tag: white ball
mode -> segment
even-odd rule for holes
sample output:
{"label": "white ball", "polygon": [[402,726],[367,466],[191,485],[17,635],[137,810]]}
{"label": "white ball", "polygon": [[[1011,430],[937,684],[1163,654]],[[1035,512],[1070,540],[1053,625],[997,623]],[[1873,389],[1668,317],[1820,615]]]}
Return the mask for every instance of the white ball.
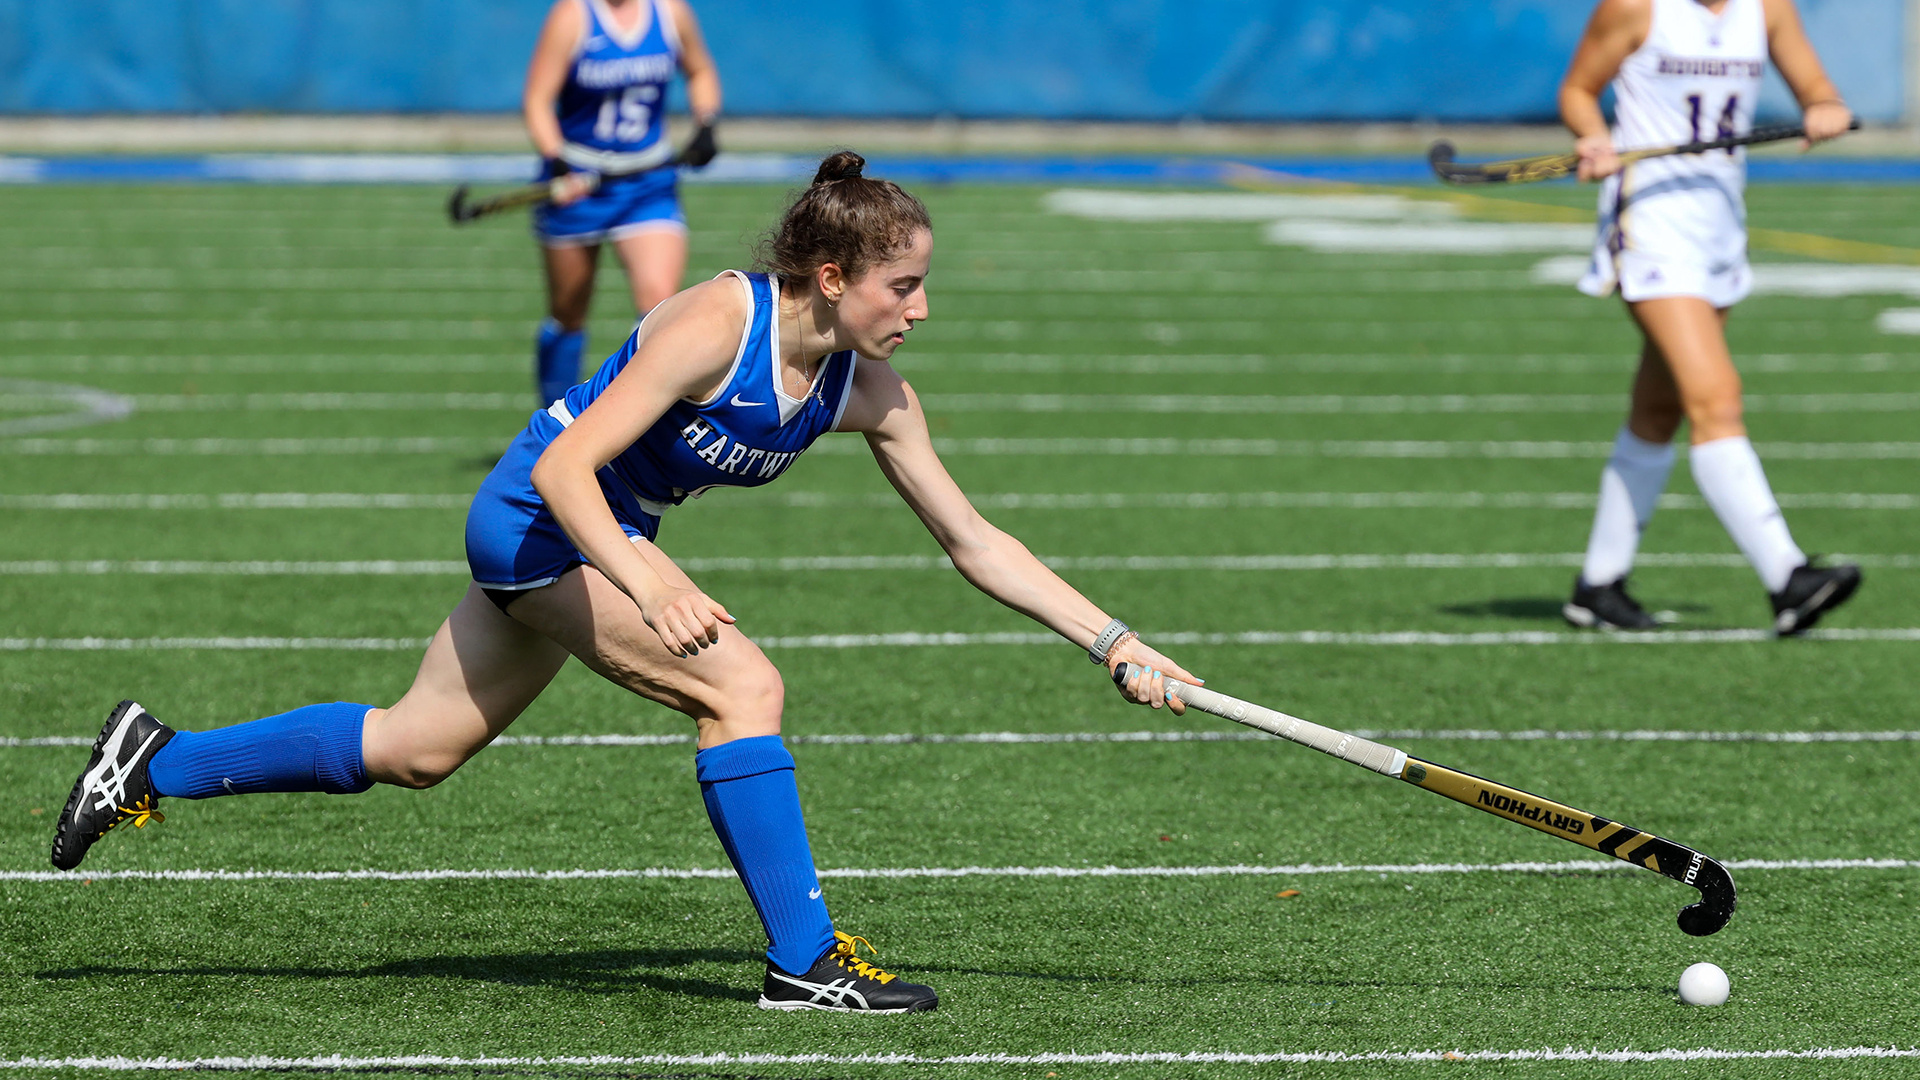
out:
{"label": "white ball", "polygon": [[1716,1006],[1725,1002],[1729,996],[1730,986],[1729,978],[1722,969],[1712,963],[1702,962],[1689,966],[1681,975],[1678,989],[1681,999],[1688,1004],[1700,1006]]}

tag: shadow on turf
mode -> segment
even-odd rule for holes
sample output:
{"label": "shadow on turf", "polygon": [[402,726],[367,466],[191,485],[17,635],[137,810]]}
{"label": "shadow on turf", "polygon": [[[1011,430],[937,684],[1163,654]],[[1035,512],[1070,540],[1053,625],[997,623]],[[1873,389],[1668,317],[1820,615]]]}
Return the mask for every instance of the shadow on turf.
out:
{"label": "shadow on turf", "polygon": [[[214,965],[149,968],[92,965],[39,972],[33,977],[50,981],[105,979],[133,980],[157,976],[221,978],[447,978],[552,988],[582,993],[617,994],[643,988],[673,994],[747,1003],[758,1001],[757,989],[652,971],[696,964],[760,964],[761,953],[726,949],[675,950],[600,950],[572,953],[525,953],[404,960],[357,968]],[[1319,989],[1450,988],[1505,992],[1550,989],[1550,984],[1500,982],[1307,979],[1282,971],[1258,972],[1249,970],[1236,977],[1212,977],[1203,984],[1214,987],[1237,983]],[[1129,975],[997,970],[952,965],[915,964],[909,976],[936,981],[941,974],[1054,982],[1169,987],[1200,985],[1193,980],[1142,978]],[[1605,985],[1584,987],[1586,991],[1645,993],[1659,987]]]}
{"label": "shadow on turf", "polygon": [[[262,1067],[249,1065],[243,1070],[249,1073],[383,1075],[427,1076],[491,1076],[537,1078],[552,1080],[832,1080],[826,1077],[774,1076],[760,1073],[682,1072],[658,1073],[615,1072],[602,1069],[554,1070],[549,1067],[500,1066],[483,1068],[470,1066],[359,1066],[328,1068],[310,1066],[294,1067]],[[220,1069],[203,1069],[210,1072],[229,1071]]]}
{"label": "shadow on turf", "polygon": [[553,988],[583,993],[616,994],[644,988],[671,994],[753,1003],[758,1001],[758,988],[730,985],[665,972],[694,964],[758,964],[763,954],[731,949],[679,949],[675,950],[599,950],[569,953],[526,953],[420,958],[359,967],[203,965],[168,968],[139,968],[92,965],[39,972],[34,977],[51,981],[162,976],[223,978],[240,977],[326,979],[333,978],[445,978]]}
{"label": "shadow on turf", "polygon": [[[1445,614],[1477,618],[1494,618],[1561,623],[1564,598],[1526,598],[1497,598],[1473,602],[1442,605],[1436,609]],[[1696,616],[1712,610],[1705,604],[1661,604],[1655,606],[1662,610]]]}

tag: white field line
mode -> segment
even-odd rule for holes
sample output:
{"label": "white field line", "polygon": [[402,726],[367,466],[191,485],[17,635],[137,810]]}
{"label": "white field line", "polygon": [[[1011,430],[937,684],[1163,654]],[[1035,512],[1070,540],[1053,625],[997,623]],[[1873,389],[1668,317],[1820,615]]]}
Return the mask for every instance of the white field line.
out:
{"label": "white field line", "polygon": [[[1291,415],[1318,414],[1478,414],[1619,412],[1624,405],[1621,394],[1338,395],[1250,395],[956,394],[928,393],[920,396],[929,413],[1131,413]],[[0,420],[0,435],[121,419],[132,412],[385,411],[482,411],[533,412],[527,395],[519,393],[423,393],[359,392],[169,395],[116,395],[84,387],[13,390],[0,380],[0,414],[80,403],[83,410]],[[1920,393],[1752,394],[1742,400],[1747,411],[1798,413],[1902,412],[1920,409]]]}
{"label": "white field line", "polygon": [[[303,393],[200,394],[196,395],[143,394],[125,395],[134,410],[148,412],[323,411],[523,411],[530,414],[535,407],[529,395],[521,393],[471,393],[317,392]],[[16,411],[48,405],[50,398],[43,394],[10,390],[0,383],[0,411]]]}
{"label": "white field line", "polygon": [[[1866,264],[1757,263],[1752,266],[1753,294],[1825,298],[1865,295],[1886,295],[1920,297],[1920,267]],[[1568,285],[1576,284],[1589,268],[1590,256],[1557,256],[1540,261],[1530,270],[1530,278],[1535,284]]]}
{"label": "white field line", "polygon": [[[1081,572],[1113,571],[1138,572],[1206,571],[1243,572],[1370,570],[1467,570],[1581,566],[1585,557],[1580,553],[1415,553],[1407,554],[1279,554],[1208,556],[1039,556],[1043,563],[1056,571]],[[0,562],[0,577],[66,575],[343,576],[441,576],[469,574],[469,565],[461,560],[239,561],[173,560],[37,560]],[[925,555],[860,555],[856,556],[688,557],[676,561],[687,572],[795,573],[800,572],[931,571],[953,569],[949,557]],[[1738,553],[1641,553],[1635,565],[1669,567],[1746,567],[1746,560]],[[1846,559],[1868,568],[1905,569],[1920,567],[1920,555],[1844,555]]]}
{"label": "white field line", "polygon": [[[1319,318],[1325,297],[1301,297],[1288,311],[1276,303],[1242,303],[1234,319],[1183,316],[1144,320],[1133,315],[1130,297],[1112,297],[1113,313],[1029,318],[980,319],[945,317],[925,333],[933,347],[953,347],[963,342],[1030,343],[1150,342],[1160,344],[1238,342],[1244,348],[1275,340],[1349,342],[1427,338],[1556,341],[1578,326],[1614,327],[1617,317],[1611,309],[1582,298],[1531,300],[1525,314],[1479,320],[1436,318]],[[525,337],[527,323],[520,320],[396,318],[361,321],[304,319],[270,320],[178,319],[127,320],[103,319],[15,319],[0,324],[0,341],[100,343],[114,347],[146,342],[199,346],[212,341],[246,342],[251,352],[279,341],[396,343],[417,341],[428,347],[456,345],[509,347]],[[1743,316],[1743,326],[1821,345],[1831,327],[1828,321],[1763,308]]]}
{"label": "white field line", "polygon": [[467,509],[472,501],[471,493],[281,493],[167,494],[92,494],[70,493],[27,495],[0,495],[0,510],[73,511],[113,510],[303,510],[364,509],[408,510],[429,509]]}
{"label": "white field line", "polygon": [[[1155,645],[1355,646],[1370,647],[1436,646],[1670,645],[1773,642],[1776,635],[1762,628],[1599,633],[1528,631],[1454,633],[1427,631],[1361,632],[1323,631],[1249,631],[1233,633],[1173,632],[1152,635]],[[262,637],[78,638],[0,637],[0,652],[77,651],[167,651],[190,650],[233,651],[412,651],[426,648],[427,638],[308,638]],[[1058,646],[1061,638],[1045,632],[936,633],[903,632],[864,634],[831,634],[753,637],[762,649],[840,649],[982,646]],[[1920,642],[1920,627],[1821,629],[1804,634],[1804,640],[1835,642]]]}
{"label": "white field line", "polygon": [[525,336],[525,320],[407,318],[363,320],[238,318],[126,319],[92,318],[84,319],[12,319],[0,324],[0,341],[61,341],[104,340],[123,344],[135,341],[226,341],[235,340],[362,341],[384,343],[404,341],[440,342],[459,341],[505,342]]}
{"label": "white field line", "polygon": [[[1225,457],[1321,457],[1374,459],[1573,459],[1602,461],[1611,453],[1611,443],[1592,441],[1281,440],[1273,439],[1075,438],[935,438],[935,450],[944,456]],[[1755,447],[1765,460],[1920,460],[1920,442],[1770,442]],[[807,452],[835,456],[866,455],[869,451],[864,442],[840,439],[818,442]]]}
{"label": "white field line", "polygon": [[[1115,354],[919,352],[896,355],[894,366],[908,372],[934,371],[1143,374],[1395,373],[1621,374],[1630,371],[1634,359],[1625,353],[1483,354],[1308,354],[1289,356],[1257,354]],[[527,365],[523,356],[329,353],[245,354],[35,354],[0,356],[0,372],[34,376],[49,371],[116,374],[171,374],[226,373],[248,374],[396,372],[417,373],[461,373],[519,371]],[[1876,373],[1920,370],[1920,357],[1904,354],[1773,354],[1738,357],[1739,368],[1746,373]]]}
{"label": "white field line", "polygon": [[[1631,870],[1633,865],[1616,860],[1572,860],[1556,862],[1153,866],[997,866],[866,868],[819,868],[820,879],[885,879],[1039,878],[1044,879],[1135,878],[1290,877],[1359,874],[1393,875],[1550,874]],[[0,881],[79,884],[113,880],[178,882],[347,881],[527,880],[532,881],[614,880],[733,880],[737,876],[732,868],[649,868],[345,870],[223,870],[219,869],[64,871],[0,871]],[[1920,859],[1867,859],[1723,860],[1727,869],[1757,871],[1920,870]]]}
{"label": "white field line", "polygon": [[1437,1062],[1577,1062],[1644,1063],[1763,1060],[1800,1061],[1920,1058],[1920,1048],[1854,1046],[1793,1049],[1727,1049],[1706,1047],[1662,1049],[1594,1049],[1250,1052],[1222,1051],[1143,1051],[1010,1053],[986,1052],[946,1056],[904,1053],[796,1054],[737,1052],[619,1056],[458,1057],[427,1055],[368,1057],[337,1054],[305,1057],[237,1056],[190,1058],[72,1057],[0,1059],[0,1069],[134,1071],[173,1070],[218,1071],[377,1071],[469,1068],[820,1066],[955,1066],[1142,1065],[1391,1064]]}
{"label": "white field line", "polygon": [[[0,412],[20,411],[16,403],[27,401],[37,414],[0,419],[0,436],[24,435],[122,420],[136,408],[130,397],[92,387],[0,378]],[[51,406],[55,411],[43,411]]]}
{"label": "white field line", "polygon": [[[952,394],[928,393],[920,396],[928,412],[1033,413],[1123,413],[1291,415],[1300,414],[1478,414],[1619,412],[1623,404],[1620,394],[1348,395],[1274,395]],[[1748,411],[1798,413],[1902,412],[1920,409],[1920,393],[1830,393],[1791,395],[1746,394],[1742,404]]]}
{"label": "white field line", "polygon": [[1391,194],[1357,194],[1323,195],[1278,193],[1194,192],[1150,192],[1068,188],[1050,192],[1041,198],[1041,208],[1050,213],[1104,221],[1157,222],[1267,222],[1290,218],[1346,219],[1398,221],[1410,218],[1452,218],[1458,215],[1455,207],[1445,202],[1414,200]]}
{"label": "white field line", "polygon": [[343,373],[455,373],[520,372],[528,366],[524,356],[456,355],[321,353],[186,355],[141,354],[17,354],[0,358],[0,371],[32,375],[54,370],[79,373],[127,374],[188,374],[211,373],[234,374]]}
{"label": "white field line", "polygon": [[[1635,360],[1621,353],[1539,355],[1451,354],[1423,355],[1363,353],[1280,356],[1256,354],[1142,354],[1138,355],[1047,353],[920,353],[898,354],[892,365],[904,371],[953,371],[1044,374],[1083,373],[1105,374],[1454,373],[1548,374],[1629,373]],[[1865,354],[1764,354],[1738,357],[1738,366],[1745,373],[1876,373],[1920,370],[1920,357],[1901,354],[1869,353]],[[63,363],[63,358],[48,357],[48,365]]]}
{"label": "white field line", "polygon": [[1332,253],[1362,252],[1367,253],[1485,255],[1547,251],[1576,251],[1593,247],[1594,228],[1586,225],[1486,222],[1410,223],[1368,223],[1332,220],[1280,220],[1267,225],[1262,235],[1270,243]]}
{"label": "white field line", "polygon": [[[976,508],[1001,510],[1080,511],[1147,509],[1517,509],[1592,510],[1598,498],[1585,492],[1255,492],[1182,492],[974,493],[968,499]],[[68,511],[147,510],[467,509],[473,497],[465,493],[277,493],[165,494],[0,494],[0,510]],[[842,493],[775,490],[755,493],[743,500],[719,497],[702,504],[702,508],[755,509],[770,505],[792,508],[866,507],[896,509],[903,505],[896,493]],[[1776,493],[1777,502],[1785,509],[1920,510],[1920,495],[1896,493],[1841,493]],[[1698,511],[1708,508],[1696,495],[1670,493],[1660,496],[1660,510]]]}
{"label": "white field line", "polygon": [[1900,308],[1883,311],[1876,319],[1876,327],[1881,333],[1908,335],[1920,334],[1920,308]]}
{"label": "white field line", "polygon": [[443,437],[387,438],[372,437],[247,439],[243,438],[61,439],[35,438],[0,441],[0,455],[37,456],[270,456],[341,455],[413,455],[422,454],[469,455],[498,454],[504,451],[510,438],[504,437]]}
{"label": "white field line", "polygon": [[[1378,729],[1352,728],[1349,733],[1365,739],[1498,742],[1598,742],[1759,743],[1797,745],[1920,742],[1920,730],[1783,732],[1761,731],[1606,730]],[[784,734],[786,744],[832,746],[1110,744],[1271,741],[1276,737],[1254,731],[1157,731],[1136,731],[831,734]],[[685,734],[584,734],[549,736],[500,736],[490,746],[529,747],[657,747],[694,745],[694,736]],[[0,737],[0,749],[91,746],[92,736],[42,736],[38,737]]]}

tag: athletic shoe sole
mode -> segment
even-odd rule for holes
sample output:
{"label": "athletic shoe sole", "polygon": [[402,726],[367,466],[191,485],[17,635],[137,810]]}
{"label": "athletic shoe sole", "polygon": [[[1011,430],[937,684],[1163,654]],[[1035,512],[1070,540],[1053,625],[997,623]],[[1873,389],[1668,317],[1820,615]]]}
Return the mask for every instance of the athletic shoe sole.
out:
{"label": "athletic shoe sole", "polygon": [[933,1011],[934,1006],[919,1008],[868,1009],[809,1002],[793,1001],[778,1001],[762,996],[758,1001],[758,1007],[765,1010],[786,1011],[823,1011],[867,1015],[891,1015],[922,1011]]}

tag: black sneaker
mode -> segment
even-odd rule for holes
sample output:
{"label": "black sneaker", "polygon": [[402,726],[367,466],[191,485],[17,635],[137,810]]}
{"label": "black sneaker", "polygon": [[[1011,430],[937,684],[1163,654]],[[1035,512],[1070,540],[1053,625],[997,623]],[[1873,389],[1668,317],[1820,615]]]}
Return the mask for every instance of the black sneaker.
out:
{"label": "black sneaker", "polygon": [[153,808],[156,800],[148,775],[148,762],[176,733],[155,719],[136,703],[127,699],[114,708],[93,747],[92,757],[77,781],[58,820],[51,853],[52,865],[63,871],[79,866],[91,845],[120,823],[131,819],[137,829],[149,822],[164,820]]}
{"label": "black sneaker", "polygon": [[779,1010],[822,1010],[884,1014],[935,1010],[939,997],[930,987],[906,982],[861,960],[855,955],[856,943],[872,947],[865,939],[835,931],[836,944],[819,958],[804,975],[792,975],[768,964],[759,1008]]}
{"label": "black sneaker", "polygon": [[1601,586],[1591,586],[1577,576],[1573,597],[1561,610],[1567,623],[1580,628],[1606,628],[1630,630],[1656,630],[1660,624],[1625,591],[1626,578]]}
{"label": "black sneaker", "polygon": [[1776,633],[1782,636],[1794,636],[1812,628],[1824,614],[1839,606],[1852,596],[1861,582],[1862,575],[1858,565],[1815,566],[1810,562],[1795,569],[1785,587],[1771,596]]}

